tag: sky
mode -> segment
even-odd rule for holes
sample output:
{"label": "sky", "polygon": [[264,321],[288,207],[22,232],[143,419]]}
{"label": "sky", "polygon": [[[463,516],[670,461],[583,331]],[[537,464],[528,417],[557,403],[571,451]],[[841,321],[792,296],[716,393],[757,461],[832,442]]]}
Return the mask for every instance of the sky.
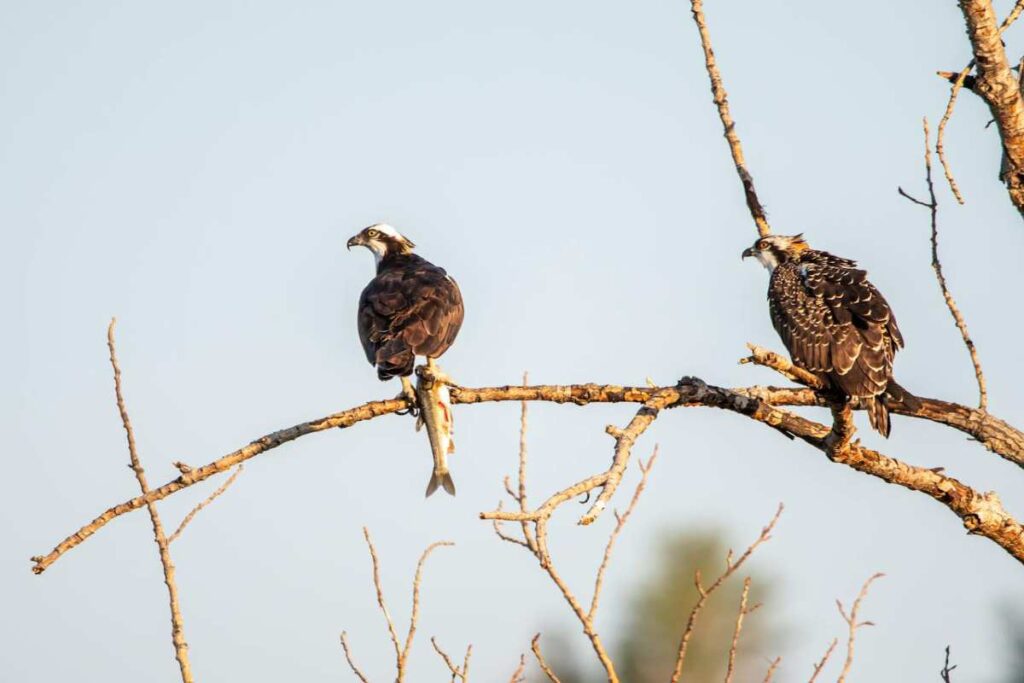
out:
{"label": "sky", "polygon": [[[354,331],[357,295],[373,274],[370,255],[344,250],[345,239],[372,222],[390,221],[461,283],[466,323],[442,366],[467,386],[539,382],[670,383],[687,374],[724,386],[779,382],[767,369],[737,365],[748,341],[780,349],[764,300],[766,273],[739,255],[755,236],[710,96],[697,34],[685,2],[308,2],[39,2],[0,5],[0,224],[3,234],[0,424],[7,452],[0,491],[1,679],[24,681],[175,681],[166,594],[144,511],[119,518],[37,578],[27,562],[109,506],[137,494],[113,397],[104,330],[115,315],[126,396],[149,479],[155,485],[178,476],[172,461],[204,464],[274,430],[398,392],[367,366]],[[393,666],[360,528],[374,533],[392,612],[404,624],[414,563],[426,544],[451,539],[428,561],[412,681],[444,676],[428,636],[458,653],[471,641],[476,680],[505,680],[539,628],[579,633],[565,604],[525,551],[499,542],[477,514],[494,507],[516,462],[518,404],[457,407],[456,498],[422,498],[430,467],[426,437],[398,416],[310,436],[253,460],[229,492],[202,513],[172,548],[196,680],[350,680],[337,637],[346,628],[360,664],[373,679],[386,679]],[[691,408],[664,414],[635,446],[639,456],[660,444],[661,458],[610,569],[598,626],[612,643],[627,620],[628,592],[643,581],[665,530],[714,526],[738,549],[753,539],[781,501],[787,505],[776,534],[751,564],[779,578],[767,610],[788,625],[779,680],[801,680],[843,625],[833,600],[850,601],[869,574],[884,570],[862,612],[878,625],[861,633],[852,681],[933,681],[948,643],[964,680],[996,683],[1008,657],[1002,611],[1024,599],[1024,569],[992,542],[966,535],[957,517],[928,498],[863,476],[738,415]],[[933,72],[960,69],[971,56],[956,3],[784,3],[708,2],[705,8],[750,169],[777,233],[803,232],[813,246],[861,261],[893,306],[908,344],[895,363],[900,382],[917,394],[972,404],[977,399],[972,368],[930,271],[928,212],[898,196],[897,185],[923,197],[921,116],[938,124],[949,90]],[[992,413],[1024,423],[1017,294],[1024,228],[998,180],[999,144],[982,103],[965,93],[949,128],[946,145],[967,204],[959,207],[939,181],[942,260],[987,372]],[[530,407],[531,493],[535,500],[607,465],[612,445],[603,427],[627,424],[636,407],[535,404]],[[887,443],[860,417],[863,442],[917,466],[940,467],[980,490],[998,490],[1009,512],[1024,515],[1024,473],[952,430],[897,416]],[[569,509],[553,525],[552,549],[566,579],[586,598],[612,519],[579,529]],[[219,484],[209,480],[159,505],[169,527]],[[1017,26],[1005,36],[1014,60],[1022,45]]]}

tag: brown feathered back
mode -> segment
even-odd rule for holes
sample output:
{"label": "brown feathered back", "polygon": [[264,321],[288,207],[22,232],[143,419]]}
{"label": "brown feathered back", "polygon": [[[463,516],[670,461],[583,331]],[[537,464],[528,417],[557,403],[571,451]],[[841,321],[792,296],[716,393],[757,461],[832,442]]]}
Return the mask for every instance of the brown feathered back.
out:
{"label": "brown feathered back", "polygon": [[357,321],[358,333],[368,361],[377,367],[378,377],[383,380],[412,374],[416,356],[438,358],[451,346],[463,322],[464,310],[461,293],[455,281],[441,268],[412,253],[389,254],[379,262],[377,275],[362,292],[358,306]]}
{"label": "brown feathered back", "polygon": [[890,386],[899,387],[891,380],[894,355],[904,343],[893,313],[883,296],[868,280],[865,271],[856,268],[856,263],[821,251],[805,249],[797,258],[780,263],[772,272],[768,296],[772,321],[796,364],[814,373],[844,395],[864,399],[873,427],[887,437],[889,432],[888,414],[882,397]]}

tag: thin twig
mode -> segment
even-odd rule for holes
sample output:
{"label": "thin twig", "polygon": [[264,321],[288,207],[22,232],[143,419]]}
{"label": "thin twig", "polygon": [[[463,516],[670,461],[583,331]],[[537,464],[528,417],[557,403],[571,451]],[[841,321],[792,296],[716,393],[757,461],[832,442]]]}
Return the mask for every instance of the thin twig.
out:
{"label": "thin twig", "polygon": [[538,664],[542,671],[548,678],[551,683],[561,683],[559,678],[547,663],[541,651],[539,642],[541,634],[537,633],[531,641],[531,648],[534,654]]}
{"label": "thin twig", "polygon": [[725,88],[714,54],[703,10],[702,0],[691,0],[691,10],[698,29],[705,58],[705,65],[710,81],[713,96],[736,169],[742,184],[747,205],[758,232],[763,237],[769,235],[771,231],[764,211],[756,192],[753,179],[746,165],[741,142],[737,133],[735,122],[732,118]]}
{"label": "thin twig", "polygon": [[987,411],[987,388],[977,349],[968,331],[966,323],[946,283],[941,262],[938,255],[938,227],[937,218],[938,204],[933,185],[930,146],[930,131],[927,117],[923,123],[925,147],[924,159],[926,172],[926,182],[930,198],[930,203],[922,202],[911,197],[901,190],[899,192],[916,203],[929,208],[931,217],[931,246],[932,264],[942,295],[959,331],[970,356],[979,390],[979,410]]}
{"label": "thin twig", "polygon": [[364,536],[371,556],[373,571],[373,580],[376,591],[378,604],[386,620],[389,633],[394,649],[397,663],[401,661],[402,651],[392,617],[386,605],[380,574],[379,558],[369,532],[368,528],[364,526],[363,529]]}
{"label": "thin twig", "polygon": [[781,662],[782,658],[780,655],[771,662],[762,683],[771,683],[772,679],[777,668]]}
{"label": "thin twig", "polygon": [[785,506],[780,503],[775,514],[768,524],[763,528],[759,536],[734,563],[731,549],[726,558],[726,568],[707,589],[703,587],[699,570],[695,576],[695,583],[699,596],[697,602],[692,609],[680,641],[671,683],[678,683],[681,677],[690,639],[702,610],[710,596],[737,570],[741,567],[759,546],[771,538],[771,534]]}
{"label": "thin twig", "polygon": [[417,564],[413,584],[412,607],[408,632],[404,644],[400,642],[393,620],[386,605],[383,590],[380,574],[380,565],[379,558],[367,527],[363,527],[364,536],[370,552],[373,568],[373,580],[376,591],[378,604],[386,620],[390,637],[394,648],[396,660],[396,683],[403,683],[406,673],[408,658],[417,627],[419,616],[419,595],[424,563],[434,549],[443,546],[453,546],[454,542],[440,541],[430,544],[422,553]]}
{"label": "thin twig", "polygon": [[836,647],[838,642],[838,638],[834,638],[822,658],[815,664],[811,678],[809,679],[809,683],[814,683],[820,673],[829,659]]}
{"label": "thin twig", "polygon": [[[164,581],[168,591],[171,620],[171,638],[183,683],[192,683],[193,679],[188,654],[188,646],[185,640],[177,586],[175,579],[175,568],[169,552],[169,542],[155,504],[149,501],[146,506],[151,520],[154,537],[158,550],[164,576]],[[108,326],[107,337],[110,361],[113,371],[117,406],[126,435],[132,469],[144,496],[150,492],[145,473],[138,455],[133,428],[127,410],[123,395],[120,366],[117,358],[114,334],[117,318],[113,318]]]}
{"label": "thin twig", "polygon": [[957,668],[957,665],[950,666],[950,647],[948,644],[945,649],[945,658],[944,665],[940,673],[943,683],[952,683],[951,672]]}
{"label": "thin twig", "polygon": [[616,540],[635,508],[638,501],[646,486],[649,473],[658,455],[658,445],[656,444],[653,452],[646,464],[641,460],[639,464],[641,472],[641,479],[636,488],[625,513],[621,515],[615,510],[616,525],[609,537],[595,580],[595,586],[588,615],[588,619],[593,619],[597,611],[605,573],[613,552]]}
{"label": "thin twig", "polygon": [[516,669],[513,673],[510,679],[510,683],[523,683],[526,679],[524,674],[526,662],[525,654],[521,654],[519,663]]}
{"label": "thin twig", "polygon": [[449,656],[438,644],[435,637],[431,637],[431,642],[435,650],[442,659],[448,668],[451,675],[451,683],[455,683],[456,678],[460,679],[465,683],[468,679],[468,673],[469,665],[472,649],[472,644],[468,645],[464,661],[461,668],[453,662]]}
{"label": "thin twig", "polygon": [[[518,490],[517,501],[522,512],[526,512],[528,508],[526,483],[527,473],[527,445],[528,417],[528,402],[524,399],[521,404],[519,455]],[[536,553],[536,543],[528,524],[524,519],[521,524],[525,544]],[[523,386],[528,386],[528,372],[523,373]]]}
{"label": "thin twig", "polygon": [[241,473],[244,467],[241,463],[235,470],[226,481],[205,499],[193,508],[183,519],[176,530],[168,539],[169,543],[175,541],[181,534],[185,528],[194,518],[200,511],[211,503],[231,486]]}
{"label": "thin twig", "polygon": [[341,642],[347,662],[354,673],[362,683],[369,683],[366,677],[354,662],[347,639],[347,632],[343,631],[340,637]]}
{"label": "thin twig", "polygon": [[418,561],[414,577],[413,588],[412,606],[409,627],[404,646],[402,650],[399,662],[399,677],[400,681],[405,672],[409,655],[419,620],[419,600],[423,567],[430,554],[438,547],[454,546],[454,542],[446,541],[439,541],[431,544],[424,550]]}
{"label": "thin twig", "polygon": [[747,604],[750,589],[751,581],[750,577],[745,577],[740,602],[729,652],[725,683],[731,683],[734,674],[736,658],[740,634],[745,616],[758,607],[748,609]]}
{"label": "thin twig", "polygon": [[864,626],[874,626],[872,621],[857,622],[858,614],[861,603],[866,596],[871,585],[874,581],[884,576],[884,573],[876,573],[867,579],[854,602],[848,616],[840,601],[836,601],[841,615],[848,625],[847,657],[837,683],[844,683],[853,663],[855,639],[857,629]]}

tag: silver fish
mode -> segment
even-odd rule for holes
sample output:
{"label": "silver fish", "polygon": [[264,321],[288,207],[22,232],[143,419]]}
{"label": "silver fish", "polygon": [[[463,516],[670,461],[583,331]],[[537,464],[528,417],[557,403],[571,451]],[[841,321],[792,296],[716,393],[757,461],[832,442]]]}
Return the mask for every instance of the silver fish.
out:
{"label": "silver fish", "polygon": [[441,381],[424,382],[422,376],[417,383],[416,390],[420,411],[417,429],[425,424],[432,452],[434,467],[426,491],[426,497],[431,496],[439,486],[452,496],[457,493],[448,468],[448,455],[454,453],[455,449],[453,438],[453,422],[450,393],[448,385]]}

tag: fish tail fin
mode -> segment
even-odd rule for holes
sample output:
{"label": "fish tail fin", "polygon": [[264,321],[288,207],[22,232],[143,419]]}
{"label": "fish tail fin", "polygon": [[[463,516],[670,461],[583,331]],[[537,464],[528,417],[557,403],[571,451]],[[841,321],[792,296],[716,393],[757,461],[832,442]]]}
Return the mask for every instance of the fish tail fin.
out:
{"label": "fish tail fin", "polygon": [[888,408],[886,404],[883,396],[865,398],[865,407],[868,413],[871,426],[879,433],[886,438],[890,436],[891,425]]}
{"label": "fish tail fin", "polygon": [[456,489],[452,478],[449,472],[439,473],[435,471],[431,475],[426,491],[426,497],[430,497],[440,486],[451,496],[456,496]]}

